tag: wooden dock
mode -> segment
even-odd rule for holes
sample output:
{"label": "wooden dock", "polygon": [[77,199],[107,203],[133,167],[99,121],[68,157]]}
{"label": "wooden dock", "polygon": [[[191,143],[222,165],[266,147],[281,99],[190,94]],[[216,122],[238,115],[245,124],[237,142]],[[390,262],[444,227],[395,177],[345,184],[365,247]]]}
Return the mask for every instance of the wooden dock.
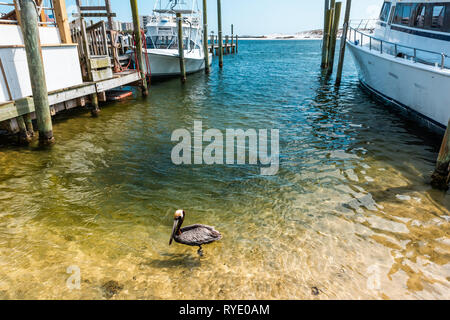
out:
{"label": "wooden dock", "polygon": [[[110,11],[109,0],[105,0],[105,6],[92,8],[85,6],[82,0],[76,0],[80,18],[69,24],[64,0],[54,0],[52,8],[43,7],[42,1],[20,0],[21,7],[12,6],[10,14],[0,20],[0,26],[5,34],[11,34],[2,40],[0,66],[0,90],[0,128],[14,134],[18,133],[20,142],[25,144],[30,142],[35,133],[32,120],[36,120],[40,141],[46,145],[54,142],[51,117],[62,111],[78,107],[89,106],[93,117],[100,113],[99,101],[114,101],[132,95],[131,90],[116,91],[124,86],[138,86],[144,95],[147,91],[147,75],[140,70],[132,70],[121,66],[116,53],[117,32],[108,29],[104,21],[87,25],[83,16],[96,17],[111,17],[115,15]],[[10,58],[14,49],[27,58],[26,64]],[[47,21],[47,13],[38,15],[35,9],[36,2],[42,12],[50,12],[57,17],[55,21]],[[14,76],[18,71],[8,73],[4,70],[28,70],[30,78]],[[136,9],[133,13],[133,21],[138,22],[138,13]],[[137,0],[130,0],[132,8],[137,8]],[[140,39],[141,33],[137,31],[136,39]],[[38,32],[45,36],[37,37]],[[2,60],[8,64],[6,69]],[[22,32],[24,36],[22,41],[20,36]],[[136,30],[140,30],[139,23]]]}
{"label": "wooden dock", "polygon": [[[51,144],[55,142],[52,126],[52,117],[58,113],[72,108],[89,106],[93,117],[100,113],[99,101],[115,101],[132,95],[130,90],[119,90],[124,86],[137,86],[143,96],[148,95],[148,81],[151,73],[145,69],[144,58],[141,50],[136,50],[136,70],[132,70],[121,64],[119,38],[120,34],[114,29],[112,18],[116,15],[111,11],[110,0],[101,0],[105,6],[90,6],[87,0],[75,0],[79,18],[69,23],[65,0],[53,0],[50,7],[45,7],[43,0],[15,0],[14,4],[0,2],[0,6],[9,6],[12,11],[0,18],[0,28],[6,36],[0,39],[0,129],[18,135],[20,143],[28,144],[37,131],[41,144]],[[222,32],[219,27],[220,38],[211,34],[211,42],[205,41],[204,49],[219,56],[219,66],[223,67],[223,55],[238,53],[238,36],[233,35],[233,25],[230,36],[222,37]],[[132,11],[134,33],[133,37],[127,36],[130,43],[132,38],[137,48],[142,47],[144,33],[140,25],[137,0],[129,0]],[[85,17],[94,18],[107,18],[109,22],[86,23]],[[204,18],[206,23],[206,1],[203,1],[205,11]],[[20,55],[20,59],[10,58]],[[48,19],[51,14],[55,19]],[[207,32],[203,36],[207,40]]]}
{"label": "wooden dock", "polygon": [[[225,36],[222,47],[224,56],[225,55],[230,54],[234,54],[238,53],[238,36],[236,35],[237,36],[231,35],[233,36]],[[209,48],[209,52],[218,57],[220,48],[219,43],[218,36],[214,36],[212,35],[209,42],[208,46]]]}
{"label": "wooden dock", "polygon": [[[50,106],[50,111],[52,116],[59,112],[77,107],[83,107],[87,105],[92,94],[97,94],[100,101],[106,101],[106,91],[123,86],[132,85],[137,85],[141,79],[139,72],[135,70],[130,70],[119,73],[115,73],[111,79],[102,80],[94,82],[86,82],[81,85],[47,93]],[[0,123],[3,122],[3,129],[14,133],[18,133],[20,129],[18,125],[17,118],[31,113],[32,120],[36,119],[33,99],[31,96],[25,98],[0,104]]]}

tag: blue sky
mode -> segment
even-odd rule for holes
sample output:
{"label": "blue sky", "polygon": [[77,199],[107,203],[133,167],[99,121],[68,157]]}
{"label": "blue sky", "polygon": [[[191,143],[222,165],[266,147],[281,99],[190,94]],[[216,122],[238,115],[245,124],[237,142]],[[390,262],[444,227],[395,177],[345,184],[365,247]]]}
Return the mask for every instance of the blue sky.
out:
{"label": "blue sky", "polygon": [[[281,33],[290,34],[307,30],[322,28],[323,24],[323,12],[324,0],[222,0],[222,11],[224,32],[230,33],[230,25],[233,23],[235,27],[235,33],[242,35],[265,35],[275,33]],[[378,16],[383,0],[352,0],[352,6],[351,19],[373,18]],[[117,14],[117,19],[124,22],[131,21],[131,15],[130,4],[128,0],[111,0],[113,9]],[[208,0],[208,14],[210,30],[217,30],[217,0]],[[138,0],[140,14],[151,14],[155,0]],[[67,5],[70,12],[70,6],[74,4],[75,0],[67,0]],[[103,0],[90,0],[95,5]],[[346,0],[343,0],[343,12],[344,10]],[[199,0],[201,9],[201,0]]]}

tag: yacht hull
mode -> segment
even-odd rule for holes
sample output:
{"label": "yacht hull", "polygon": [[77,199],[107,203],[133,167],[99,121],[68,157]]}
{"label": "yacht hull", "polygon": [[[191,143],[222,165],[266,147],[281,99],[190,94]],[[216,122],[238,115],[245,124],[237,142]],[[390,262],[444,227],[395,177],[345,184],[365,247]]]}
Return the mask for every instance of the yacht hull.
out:
{"label": "yacht hull", "polygon": [[364,87],[389,104],[399,108],[405,113],[430,129],[440,134],[444,134],[450,115],[450,109],[449,105],[450,97],[450,70],[437,67],[419,64],[387,54],[381,54],[377,51],[356,45],[349,40],[348,47],[353,57],[359,74],[359,78]]}
{"label": "yacht hull", "polygon": [[[177,53],[167,52],[169,50],[161,50],[149,49],[147,53],[149,63],[151,68],[149,68],[152,78],[180,76],[180,64],[179,57]],[[195,73],[205,69],[205,61],[203,55],[192,55],[186,54],[185,59],[185,63],[186,73],[189,74]],[[147,68],[146,53],[143,52],[145,64]],[[209,60],[211,66],[212,60],[212,56],[211,54]]]}

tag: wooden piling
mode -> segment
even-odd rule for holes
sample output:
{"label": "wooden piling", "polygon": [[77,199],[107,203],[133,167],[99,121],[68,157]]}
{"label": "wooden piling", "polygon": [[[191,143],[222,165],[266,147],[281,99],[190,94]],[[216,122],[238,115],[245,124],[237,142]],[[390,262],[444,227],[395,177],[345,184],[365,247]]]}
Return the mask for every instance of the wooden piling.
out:
{"label": "wooden piling", "polygon": [[217,0],[218,21],[218,29],[219,55],[219,67],[222,68],[223,68],[223,53],[224,55],[223,48],[223,44],[222,25],[221,4],[221,0]]}
{"label": "wooden piling", "polygon": [[115,30],[114,26],[114,22],[112,14],[112,9],[111,5],[110,0],[104,0],[105,2],[105,6],[108,16],[108,18],[107,16],[109,30]]}
{"label": "wooden piling", "polygon": [[229,50],[230,49],[229,44],[229,37],[227,34],[225,37],[225,54],[229,54],[230,53]]}
{"label": "wooden piling", "polygon": [[211,48],[211,52],[213,56],[215,55],[214,48],[215,44],[214,40],[214,36],[215,35],[211,34],[210,39]]}
{"label": "wooden piling", "polygon": [[448,124],[448,125],[443,139],[439,154],[437,161],[436,168],[432,176],[431,184],[434,188],[442,190],[449,190],[450,170],[450,118]]}
{"label": "wooden piling", "polygon": [[178,28],[178,48],[179,52],[180,72],[180,76],[182,83],[186,83],[186,71],[185,66],[184,51],[183,32],[183,28],[182,23],[183,25],[183,20],[181,14],[182,13],[176,13],[177,22]]}
{"label": "wooden piling", "polygon": [[341,2],[337,2],[335,5],[334,10],[333,25],[331,31],[330,43],[329,50],[328,59],[327,74],[330,75],[333,73],[334,62],[335,56],[336,43],[337,35],[339,28],[339,23],[342,4]]}
{"label": "wooden piling", "polygon": [[39,133],[39,139],[42,144],[50,144],[54,142],[52,122],[48,98],[48,93],[45,76],[38,27],[38,18],[34,1],[32,0],[19,0],[20,7],[21,25],[24,40],[30,78],[31,83],[36,116]]}
{"label": "wooden piling", "polygon": [[135,50],[136,50],[137,61],[136,62],[139,66],[140,71],[141,75],[141,87],[143,96],[148,96],[148,87],[145,70],[146,70],[143,57],[142,48],[141,28],[140,27],[139,13],[138,9],[137,0],[130,0],[130,5],[131,5],[133,21],[134,33],[134,37],[136,42],[136,46]]}
{"label": "wooden piling", "polygon": [[329,29],[330,23],[329,25],[330,19],[330,14],[329,9],[330,5],[329,0],[325,0],[324,11],[324,27],[323,31],[322,50],[322,58],[321,67],[322,69],[326,68],[327,63],[329,39]]}
{"label": "wooden piling", "polygon": [[347,36],[349,25],[350,16],[351,8],[351,0],[347,0],[346,4],[346,8],[344,20],[343,31],[341,39],[340,50],[340,52],[338,66],[336,78],[336,86],[340,86],[342,77],[343,67],[345,55]]}
{"label": "wooden piling", "polygon": [[19,132],[18,136],[19,140],[19,144],[23,144],[24,145],[29,144],[32,140],[32,138],[27,129],[26,124],[23,117],[21,116],[17,117],[16,120],[19,128]]}
{"label": "wooden piling", "polygon": [[34,137],[34,130],[32,121],[31,114],[27,114],[23,116],[26,126],[28,134],[32,137]]}
{"label": "wooden piling", "polygon": [[207,13],[207,0],[203,0],[203,39],[204,45],[205,65],[205,71],[206,73],[210,73],[209,53],[208,38],[208,32]]}
{"label": "wooden piling", "polygon": [[324,35],[322,53],[322,59],[321,68],[323,69],[327,69],[328,65],[328,58],[330,42],[331,34],[331,27],[333,19],[334,11],[334,9],[328,9],[326,15],[326,20],[327,22],[324,28],[325,32]]}
{"label": "wooden piling", "polygon": [[98,117],[99,113],[100,113],[99,102],[98,96],[97,93],[94,93],[90,95],[91,105],[91,115],[94,117]]}

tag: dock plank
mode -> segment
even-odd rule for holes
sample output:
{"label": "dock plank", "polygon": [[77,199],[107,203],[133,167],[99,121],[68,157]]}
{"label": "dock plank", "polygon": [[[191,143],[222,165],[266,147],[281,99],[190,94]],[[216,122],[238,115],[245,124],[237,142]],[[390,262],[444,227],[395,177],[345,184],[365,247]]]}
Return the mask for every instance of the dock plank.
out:
{"label": "dock plank", "polygon": [[[131,84],[141,80],[139,72],[135,71],[129,71],[118,74],[114,74],[114,78],[96,82],[91,82],[82,84],[75,87],[67,88],[49,93],[48,96],[50,106],[54,106],[61,103],[91,95],[91,94],[104,92],[108,90]],[[0,122],[10,120],[23,115],[31,113],[35,111],[34,103],[32,97],[27,97],[25,98],[5,103],[0,105]]]}
{"label": "dock plank", "polygon": [[125,75],[121,75],[112,79],[97,82],[96,84],[97,88],[97,92],[101,92],[105,91],[122,86],[141,80],[140,75],[138,72],[132,72]]}
{"label": "dock plank", "polygon": [[31,97],[27,97],[7,104],[0,105],[0,122],[12,119],[22,115],[31,113],[35,111],[33,99]]}

